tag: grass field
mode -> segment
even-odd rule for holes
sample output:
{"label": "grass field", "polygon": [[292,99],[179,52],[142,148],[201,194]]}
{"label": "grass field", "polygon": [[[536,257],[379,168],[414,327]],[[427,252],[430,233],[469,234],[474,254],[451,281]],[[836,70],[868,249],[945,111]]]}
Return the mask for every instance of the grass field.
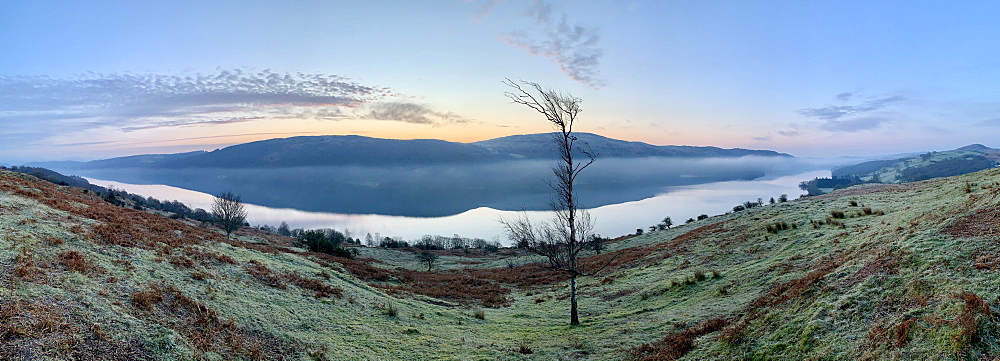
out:
{"label": "grass field", "polygon": [[618,239],[602,255],[589,255],[583,262],[612,265],[598,275],[581,279],[581,326],[569,327],[566,276],[544,269],[538,257],[511,249],[492,254],[446,252],[431,273],[408,250],[364,249],[354,261],[304,251],[287,238],[245,230],[229,243],[216,230],[106,203],[93,193],[54,185],[26,176],[0,170],[0,359],[25,360],[564,360],[781,359],[998,360],[1000,351],[1000,169],[903,185],[869,185],[711,218],[662,231]]}

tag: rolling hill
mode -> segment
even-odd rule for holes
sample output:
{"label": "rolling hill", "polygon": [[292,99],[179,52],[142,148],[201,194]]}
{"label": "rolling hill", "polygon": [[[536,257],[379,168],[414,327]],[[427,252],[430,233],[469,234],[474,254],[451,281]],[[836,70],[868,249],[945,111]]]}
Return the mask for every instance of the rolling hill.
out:
{"label": "rolling hill", "polygon": [[1000,150],[987,147],[980,144],[974,144],[949,151],[933,152],[893,159],[870,161],[833,169],[832,176],[840,178],[858,177],[863,181],[873,181],[885,183],[898,183],[925,180],[937,177],[955,176],[993,167],[1000,163]]}
{"label": "rolling hill", "polygon": [[357,260],[306,252],[289,239],[245,228],[230,242],[210,227],[111,205],[87,190],[49,183],[27,175],[0,170],[0,346],[1,359],[150,360],[180,359],[209,360],[559,360],[928,359],[994,360],[1000,353],[1000,276],[1000,168],[953,177],[896,185],[862,185],[818,196],[713,217],[663,231],[617,238],[603,254],[587,254],[582,262],[611,265],[580,283],[582,326],[568,327],[565,277],[545,270],[536,257],[509,248],[493,254],[440,251],[440,263],[429,273],[410,251],[361,247]]}
{"label": "rolling hill", "polygon": [[[556,153],[553,148],[552,133],[510,136],[472,143],[461,143],[427,139],[402,140],[374,138],[354,135],[338,136],[305,136],[265,140],[235,145],[209,152],[202,151],[173,154],[138,155],[83,162],[36,162],[28,165],[50,168],[64,171],[84,169],[139,168],[175,169],[180,168],[257,168],[331,166],[403,166],[485,164],[522,159],[554,159]],[[671,146],[655,146],[644,143],[622,141],[588,133],[578,133],[579,142],[586,143],[603,158],[681,157],[696,158],[756,156],[769,157],[792,157],[789,155],[767,150],[726,149],[714,147]]]}
{"label": "rolling hill", "polygon": [[[574,133],[577,138],[577,144],[583,144],[578,150],[589,149],[599,157],[604,158],[676,157],[695,158],[756,156],[769,157],[791,157],[790,155],[768,150],[726,149],[715,147],[676,146],[657,146],[644,143],[613,139],[590,133]],[[540,134],[515,135],[471,143],[491,150],[498,153],[507,154],[518,158],[539,159],[551,159],[556,153],[551,139],[556,133],[544,133]]]}

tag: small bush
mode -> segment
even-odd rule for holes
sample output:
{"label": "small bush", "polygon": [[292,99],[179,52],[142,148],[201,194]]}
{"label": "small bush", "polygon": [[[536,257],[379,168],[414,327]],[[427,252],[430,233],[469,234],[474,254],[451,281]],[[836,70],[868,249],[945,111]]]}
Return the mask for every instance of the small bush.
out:
{"label": "small bush", "polygon": [[520,344],[518,347],[518,353],[523,354],[533,354],[533,350],[531,348],[524,344]]}
{"label": "small bush", "polygon": [[475,309],[473,312],[473,317],[478,319],[483,320],[485,319],[485,312],[483,309],[479,308],[480,309]]}
{"label": "small bush", "polygon": [[858,205],[858,204],[855,200],[851,200],[850,202],[849,200],[849,206],[853,207],[857,207]]}
{"label": "small bush", "polygon": [[834,211],[830,211],[831,216],[836,219],[843,219],[847,217],[843,211],[835,210]]}
{"label": "small bush", "polygon": [[865,215],[872,215],[873,213],[872,209],[869,207],[864,207],[863,206],[862,211]]}

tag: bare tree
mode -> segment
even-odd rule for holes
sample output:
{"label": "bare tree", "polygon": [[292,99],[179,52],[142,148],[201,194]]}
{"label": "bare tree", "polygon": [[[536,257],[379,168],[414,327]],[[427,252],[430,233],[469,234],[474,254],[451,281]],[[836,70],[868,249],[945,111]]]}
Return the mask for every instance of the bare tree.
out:
{"label": "bare tree", "polygon": [[[533,223],[523,214],[513,219],[500,219],[509,238],[516,244],[523,244],[531,251],[547,258],[550,268],[567,273],[570,277],[571,325],[579,325],[577,286],[577,278],[590,275],[600,270],[587,270],[580,260],[580,255],[588,248],[593,237],[593,223],[588,211],[580,209],[574,188],[575,182],[580,173],[595,161],[596,155],[587,147],[576,147],[577,138],[571,133],[579,111],[581,99],[544,88],[538,84],[524,81],[515,82],[507,79],[504,83],[513,89],[504,94],[515,103],[524,105],[542,114],[557,131],[553,136],[560,162],[552,168],[556,180],[549,183],[556,195],[550,203],[554,216],[546,222]],[[574,159],[578,155],[582,155],[583,160]]]}
{"label": "bare tree", "polygon": [[239,195],[227,191],[216,197],[212,206],[212,213],[220,227],[226,232],[227,241],[229,240],[232,232],[238,229],[244,224],[247,213]]}
{"label": "bare tree", "polygon": [[427,265],[428,268],[427,271],[431,271],[438,257],[436,254],[432,253],[428,250],[425,250],[417,254],[417,257],[419,261]]}

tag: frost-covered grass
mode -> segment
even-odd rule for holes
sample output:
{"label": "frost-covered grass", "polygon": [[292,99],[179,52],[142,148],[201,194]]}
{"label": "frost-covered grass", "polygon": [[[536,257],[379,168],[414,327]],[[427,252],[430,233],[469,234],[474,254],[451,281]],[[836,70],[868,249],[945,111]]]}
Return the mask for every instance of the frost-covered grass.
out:
{"label": "frost-covered grass", "polygon": [[[209,237],[171,247],[163,243],[144,246],[105,244],[88,232],[101,223],[73,210],[106,206],[75,192],[62,195],[80,205],[58,210],[25,194],[9,190],[11,185],[53,193],[54,189],[0,173],[0,227],[0,311],[22,302],[30,314],[16,320],[27,332],[6,334],[0,357],[20,340],[60,340],[68,349],[111,345],[130,352],[133,359],[524,360],[609,360],[650,358],[678,346],[662,341],[668,335],[690,334],[709,319],[722,319],[726,327],[692,336],[684,359],[978,359],[1000,355],[996,316],[1000,309],[1000,264],[1000,238],[975,230],[1000,228],[1000,220],[976,211],[1000,209],[1000,170],[989,170],[959,177],[912,184],[855,187],[824,196],[756,208],[615,242],[605,251],[629,262],[580,281],[581,326],[568,327],[568,288],[564,281],[520,286],[508,283],[510,306],[492,308],[407,293],[386,294],[386,287],[400,282],[397,278],[377,282],[363,280],[329,261],[294,249],[253,247]],[[487,268],[499,272],[540,259],[524,253],[505,253],[472,258],[455,255],[440,256],[435,273]],[[362,248],[361,256],[380,269],[404,272],[427,269],[409,251]],[[208,345],[179,321],[194,319],[221,337]],[[78,272],[61,263],[61,253],[77,251],[94,270]],[[316,291],[295,285],[295,277],[340,290],[340,296],[316,297]],[[31,321],[48,317],[76,332],[67,335]],[[158,301],[138,298],[159,286],[174,288]],[[170,227],[184,236],[197,234],[191,225],[175,222]],[[843,225],[827,221],[832,211],[844,212]],[[779,222],[795,226],[769,233],[765,226]],[[16,269],[26,267],[28,254],[35,273],[20,276]],[[966,183],[974,184],[970,193],[964,191]]]}

